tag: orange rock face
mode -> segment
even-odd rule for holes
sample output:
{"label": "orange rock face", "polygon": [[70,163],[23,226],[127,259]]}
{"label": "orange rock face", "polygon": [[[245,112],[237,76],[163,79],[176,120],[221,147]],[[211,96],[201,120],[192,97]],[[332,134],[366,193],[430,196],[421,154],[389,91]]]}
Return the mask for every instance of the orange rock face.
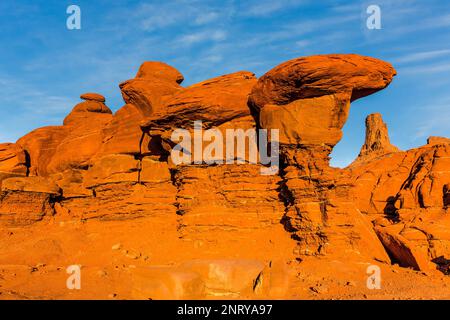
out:
{"label": "orange rock face", "polygon": [[181,127],[191,126],[191,122],[198,120],[206,122],[209,127],[222,124],[235,118],[250,115],[247,105],[248,94],[256,81],[254,74],[249,72],[238,72],[233,74],[223,76],[205,81],[191,86],[175,94],[166,101],[165,108],[161,110],[151,117],[154,121],[142,124],[142,128],[152,127],[157,124],[162,125],[165,123],[172,126]]}
{"label": "orange rock face", "polygon": [[29,175],[31,176],[35,175],[44,176],[48,174],[47,166],[51,159],[55,153],[58,146],[67,135],[69,131],[67,127],[61,126],[50,126],[36,129],[19,139],[16,143],[19,145],[28,153],[30,161],[29,168]]}
{"label": "orange rock face", "polygon": [[[426,271],[436,270],[436,264],[430,264],[430,260],[436,262],[439,268],[443,257],[448,256],[447,250],[449,237],[447,233],[448,225],[448,182],[450,178],[449,145],[448,139],[441,138],[437,139],[430,138],[425,146],[403,152],[397,150],[390,144],[387,135],[378,135],[378,138],[370,138],[372,134],[368,134],[369,138],[361,149],[367,151],[348,168],[354,188],[354,193],[359,209],[370,215],[379,237],[388,252],[400,265]],[[366,123],[368,132],[374,132],[371,119],[370,115]],[[384,146],[370,149],[366,147],[368,140],[372,141],[372,146]]]}
{"label": "orange rock face", "polygon": [[[283,177],[287,192],[286,199],[287,203],[286,222],[294,237],[298,240],[299,252],[305,255],[339,254],[343,252],[366,255],[385,262],[389,259],[381,244],[374,240],[376,236],[367,219],[359,211],[355,204],[349,202],[349,186],[339,180],[343,173],[329,167],[329,154],[342,136],[342,129],[350,111],[350,102],[384,88],[389,84],[395,74],[395,70],[389,64],[370,58],[353,55],[329,55],[295,59],[279,65],[261,77],[253,89],[248,103],[260,127],[266,129],[280,128],[280,153],[285,166]],[[350,234],[346,226],[351,226]]]}
{"label": "orange rock face", "polygon": [[80,96],[81,99],[89,101],[95,101],[103,103],[105,102],[105,97],[99,94],[95,93],[85,93]]}
{"label": "orange rock face", "polygon": [[144,118],[139,108],[132,104],[126,104],[117,111],[113,116],[110,122],[103,128],[102,135],[102,144],[99,153],[101,155],[112,154],[116,153],[121,154],[139,154],[140,152],[142,132],[139,124]]}
{"label": "orange rock face", "polygon": [[339,142],[342,137],[341,130],[347,118],[350,108],[349,96],[345,94],[334,94],[311,98],[299,99],[285,105],[273,105],[269,104],[264,106],[259,114],[260,126],[265,129],[277,129],[281,128],[280,135],[280,143],[288,145],[318,145],[325,144],[332,147]]}
{"label": "orange rock face", "polygon": [[392,80],[396,73],[393,67],[388,63],[377,59],[351,54],[335,54],[333,55],[321,55],[294,59],[281,64],[268,72],[260,78],[257,85],[253,88],[250,100],[250,106],[257,111],[267,104],[283,105],[299,99],[342,93],[350,94],[351,101],[369,95],[386,87]]}
{"label": "orange rock face", "polygon": [[390,141],[386,124],[382,120],[381,114],[376,113],[369,115],[366,119],[366,133],[365,142],[361,149],[359,156],[357,160],[365,159],[363,158],[367,157],[371,157],[383,155],[394,152],[398,152],[399,149],[391,144]]}
{"label": "orange rock face", "polygon": [[[363,56],[335,54],[298,58],[279,65],[258,79],[251,72],[242,71],[214,78],[182,88],[183,76],[178,70],[162,62],[144,62],[134,78],[119,84],[125,104],[113,114],[100,93],[85,93],[61,125],[36,129],[13,143],[0,144],[0,265],[31,267],[34,279],[17,282],[0,273],[0,295],[5,287],[8,296],[57,298],[68,296],[63,265],[81,264],[87,289],[69,296],[84,298],[166,299],[241,298],[314,298],[330,289],[329,297],[354,297],[368,292],[358,291],[365,282],[350,290],[346,284],[366,278],[366,265],[380,265],[387,280],[394,269],[402,276],[408,275],[407,268],[423,271],[436,283],[441,275],[450,273],[450,138],[430,137],[427,145],[402,152],[390,142],[387,127],[379,114],[371,114],[366,121],[366,137],[359,156],[344,170],[329,166],[330,153],[342,137],[342,129],[351,110],[351,102],[387,87],[397,73],[389,63]],[[280,170],[271,175],[261,175],[263,164],[247,161],[249,148],[241,155],[221,153],[221,163],[201,162],[173,163],[171,153],[177,142],[172,140],[172,131],[181,128],[192,134],[194,121],[202,121],[202,130],[213,129],[224,137],[228,129],[259,129],[278,130]],[[214,142],[208,139],[199,149],[181,150],[186,155],[203,154]],[[55,286],[46,285],[49,275],[56,277]],[[261,151],[265,142],[254,139]],[[305,283],[312,288],[305,297]],[[398,275],[394,285],[403,283]]]}
{"label": "orange rock face", "polygon": [[[86,101],[75,106],[71,113],[64,119],[64,129],[67,133],[63,140],[58,145],[52,158],[47,166],[47,172],[52,173],[61,172],[68,169],[76,169],[85,168],[91,164],[91,160],[101,147],[102,143],[102,130],[106,124],[110,122],[112,118],[112,113],[110,109],[101,102],[93,101]],[[75,144],[78,147],[74,148]]]}
{"label": "orange rock face", "polygon": [[173,94],[182,89],[179,85],[184,79],[182,75],[174,68],[164,63],[156,62],[144,62],[141,66],[135,78],[126,81],[120,84],[120,87],[124,101],[128,104],[133,104],[139,109],[144,116],[149,116],[163,107],[165,99],[169,98]]}
{"label": "orange rock face", "polygon": [[4,143],[0,145],[0,185],[2,180],[8,177],[17,176],[26,176],[28,168],[27,157],[25,152],[21,146],[16,144],[10,143]]}

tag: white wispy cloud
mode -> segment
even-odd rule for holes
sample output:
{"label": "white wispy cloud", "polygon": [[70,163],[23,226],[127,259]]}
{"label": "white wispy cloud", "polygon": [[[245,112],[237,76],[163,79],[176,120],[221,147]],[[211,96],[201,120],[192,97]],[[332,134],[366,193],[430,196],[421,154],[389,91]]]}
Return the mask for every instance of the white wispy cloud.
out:
{"label": "white wispy cloud", "polygon": [[[290,21],[280,26],[276,31],[264,32],[249,35],[241,43],[242,48],[249,47],[260,47],[277,42],[285,42],[292,41],[292,45],[299,41],[308,40],[309,44],[316,43],[325,43],[322,41],[329,41],[328,44],[332,44],[332,41],[348,37],[351,31],[344,27],[347,24],[357,23],[360,18],[359,15],[353,15],[349,14],[319,19],[302,19],[299,21],[294,22]],[[354,30],[359,30],[355,28]],[[246,35],[241,36],[245,37]]]}
{"label": "white wispy cloud", "polygon": [[357,11],[359,13],[361,6],[355,5],[354,3],[350,3],[348,4],[338,4],[334,6],[331,7],[331,10],[338,13],[343,14],[353,13]]}
{"label": "white wispy cloud", "polygon": [[443,49],[441,50],[436,50],[420,52],[407,54],[403,56],[396,58],[392,59],[392,62],[398,63],[399,64],[415,62],[420,61],[428,60],[444,56],[450,57],[450,49]]}
{"label": "white wispy cloud", "polygon": [[436,28],[446,27],[450,26],[450,14],[447,14],[435,17],[431,17],[425,20],[421,23],[417,24],[417,29],[421,29]]}
{"label": "white wispy cloud", "polygon": [[[191,6],[182,3],[176,2],[168,2],[164,4],[157,4],[145,3],[140,5],[136,8],[130,10],[133,20],[137,21],[142,29],[146,31],[152,31],[171,26],[184,22],[188,19],[193,17],[195,14]],[[179,9],[181,5],[183,9]]]}

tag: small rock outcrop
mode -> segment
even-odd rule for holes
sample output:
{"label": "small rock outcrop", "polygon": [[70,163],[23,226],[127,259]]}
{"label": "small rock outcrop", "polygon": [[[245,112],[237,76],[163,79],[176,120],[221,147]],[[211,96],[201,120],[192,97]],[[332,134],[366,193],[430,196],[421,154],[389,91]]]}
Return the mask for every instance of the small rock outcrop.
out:
{"label": "small rock outcrop", "polygon": [[149,116],[163,108],[165,100],[178,91],[182,90],[180,84],[184,79],[180,72],[174,68],[162,62],[144,62],[141,66],[135,78],[125,81],[119,85],[125,103],[134,105],[139,109],[143,116]]}
{"label": "small rock outcrop", "polygon": [[366,119],[366,132],[364,145],[362,147],[358,157],[357,161],[366,160],[373,157],[380,156],[391,153],[400,151],[397,147],[391,144],[388,133],[388,129],[386,125],[383,121],[381,114],[376,113],[369,115]]}
{"label": "small rock outcrop", "polygon": [[445,137],[430,136],[427,140],[427,144],[429,145],[444,144],[448,144],[450,143],[450,139]]}
{"label": "small rock outcrop", "polygon": [[[342,129],[350,112],[350,102],[385,88],[391,81],[396,72],[390,64],[375,59],[353,55],[322,55],[291,60],[276,67],[261,77],[253,89],[249,99],[249,105],[256,120],[262,129],[280,129],[280,154],[284,165],[283,178],[287,191],[286,200],[289,204],[286,211],[287,228],[294,232],[294,237],[299,241],[299,252],[306,255],[330,254],[344,251],[365,252],[380,260],[388,260],[387,255],[379,243],[369,223],[360,213],[356,206],[348,203],[347,195],[349,186],[339,183],[339,172],[329,167],[329,156],[333,147],[342,139]],[[347,228],[340,228],[344,225],[351,225],[351,236]]]}
{"label": "small rock outcrop", "polygon": [[[354,186],[352,192],[359,209],[370,217],[376,229],[377,234],[390,256],[402,266],[424,271],[431,272],[436,271],[436,264],[429,261],[446,261],[441,257],[448,257],[447,249],[450,244],[450,238],[445,230],[449,227],[448,210],[448,181],[450,181],[450,144],[448,138],[432,137],[428,139],[428,144],[422,147],[403,152],[390,145],[387,136],[382,134],[375,139],[371,138],[374,132],[386,133],[385,127],[378,115],[378,126],[384,129],[374,131],[372,126],[368,126],[369,136],[358,159],[348,168],[351,175],[351,182]],[[365,123],[373,123],[372,119]],[[368,139],[373,144],[367,143]]]}
{"label": "small rock outcrop", "polygon": [[0,186],[2,180],[9,177],[18,176],[27,176],[28,166],[27,154],[20,145],[12,143],[2,143],[0,146]]}
{"label": "small rock outcrop", "polygon": [[[141,297],[261,297],[263,292],[277,297],[291,288],[285,281],[300,262],[314,261],[325,270],[352,262],[360,267],[375,263],[393,263],[430,273],[447,268],[450,260],[450,138],[430,137],[426,145],[403,152],[390,143],[387,127],[378,112],[366,118],[366,138],[358,158],[345,169],[334,168],[329,165],[330,154],[343,135],[343,128],[351,111],[351,102],[386,88],[397,73],[388,62],[353,54],[333,54],[298,58],[281,64],[258,78],[250,71],[241,71],[209,79],[187,87],[181,86],[183,75],[173,67],[161,62],[143,62],[134,78],[119,84],[124,103],[114,114],[100,93],[85,93],[60,125],[38,128],[13,143],[0,144],[0,228],[27,231],[33,240],[35,227],[45,231],[44,245],[36,245],[36,251],[54,262],[55,253],[70,247],[70,265],[75,251],[82,264],[125,265],[118,254],[141,265],[128,265],[126,274],[132,284],[130,296]],[[244,154],[223,151],[200,159],[216,140],[196,136],[189,143],[202,142],[199,148],[178,150],[192,159],[182,163],[171,160],[171,152],[178,141],[171,137],[175,129],[193,134],[194,121],[201,121],[203,131],[211,129],[225,138],[228,129],[239,129],[243,133],[257,129],[278,130],[278,140],[270,146],[279,145],[279,170],[271,175],[260,174],[266,165],[259,159],[249,161],[250,141],[261,151],[268,148],[264,140],[249,135]],[[119,249],[129,241],[153,251],[151,257],[136,250]],[[97,243],[108,249],[120,241],[121,245],[111,255],[96,251]],[[1,245],[0,256],[9,259],[8,245]],[[62,249],[55,242],[68,234]],[[69,224],[71,232],[57,231]],[[24,256],[11,264],[23,265]],[[109,238],[110,231],[124,239]]]}

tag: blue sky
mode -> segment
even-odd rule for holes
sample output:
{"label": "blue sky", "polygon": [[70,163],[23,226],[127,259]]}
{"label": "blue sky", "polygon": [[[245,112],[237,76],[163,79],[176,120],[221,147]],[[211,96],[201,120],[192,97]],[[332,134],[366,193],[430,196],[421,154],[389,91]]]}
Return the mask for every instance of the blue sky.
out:
{"label": "blue sky", "polygon": [[[164,61],[174,66],[185,75],[184,86],[219,75],[242,70],[253,71],[259,76],[281,62],[300,56],[329,53],[355,53],[372,56],[391,62],[397,69],[398,75],[387,89],[353,103],[342,141],[334,149],[332,163],[338,166],[346,165],[356,157],[364,139],[364,118],[371,113],[380,111],[388,125],[392,142],[402,149],[407,149],[425,144],[429,135],[450,136],[450,3],[446,1],[375,0],[371,1],[261,0],[235,1],[142,1],[120,0],[111,1],[1,0],[0,8],[0,142],[14,141],[31,130],[40,126],[61,124],[63,118],[79,100],[79,94],[86,92],[99,92],[106,96],[108,106],[115,111],[123,105],[118,84],[134,76],[141,62],[148,60]],[[382,30],[370,30],[366,28],[366,7],[376,3],[381,9]],[[73,3],[81,8],[82,30],[68,30],[66,26],[66,8]]]}

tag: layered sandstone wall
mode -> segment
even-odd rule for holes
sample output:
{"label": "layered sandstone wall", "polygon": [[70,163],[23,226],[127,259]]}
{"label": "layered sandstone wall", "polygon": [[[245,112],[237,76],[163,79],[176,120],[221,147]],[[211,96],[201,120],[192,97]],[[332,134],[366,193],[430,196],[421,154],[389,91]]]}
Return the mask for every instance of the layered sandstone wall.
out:
{"label": "layered sandstone wall", "polygon": [[[351,102],[385,88],[397,73],[391,65],[377,59],[352,54],[347,55],[322,55],[295,59],[279,65],[258,79],[251,72],[242,71],[207,80],[188,87],[182,87],[183,75],[169,65],[158,62],[144,62],[135,77],[120,84],[125,105],[113,114],[102,95],[91,93],[81,95],[82,102],[76,105],[61,125],[36,129],[12,144],[0,144],[0,223],[9,228],[48,222],[62,217],[66,220],[91,221],[146,219],[158,228],[159,242],[192,244],[193,251],[185,255],[185,259],[218,257],[222,252],[244,258],[300,260],[306,257],[354,258],[387,262],[398,261],[403,265],[419,269],[442,267],[438,262],[450,258],[447,215],[450,204],[450,139],[434,137],[423,147],[402,152],[390,143],[386,125],[379,114],[370,115],[366,121],[366,139],[359,156],[347,169],[329,167],[330,152],[342,137],[342,129],[349,115]],[[204,141],[199,149],[182,150],[192,161],[181,164],[174,164],[170,155],[177,142],[172,137],[173,130],[182,129],[192,132],[194,121],[202,121],[202,130],[213,129],[225,137],[227,129],[279,129],[280,168],[276,175],[261,175],[262,164],[248,161],[248,149],[243,159],[223,151],[220,155],[220,165],[194,162],[214,141]],[[176,258],[175,250],[166,253]],[[259,252],[248,253],[250,247]]]}

